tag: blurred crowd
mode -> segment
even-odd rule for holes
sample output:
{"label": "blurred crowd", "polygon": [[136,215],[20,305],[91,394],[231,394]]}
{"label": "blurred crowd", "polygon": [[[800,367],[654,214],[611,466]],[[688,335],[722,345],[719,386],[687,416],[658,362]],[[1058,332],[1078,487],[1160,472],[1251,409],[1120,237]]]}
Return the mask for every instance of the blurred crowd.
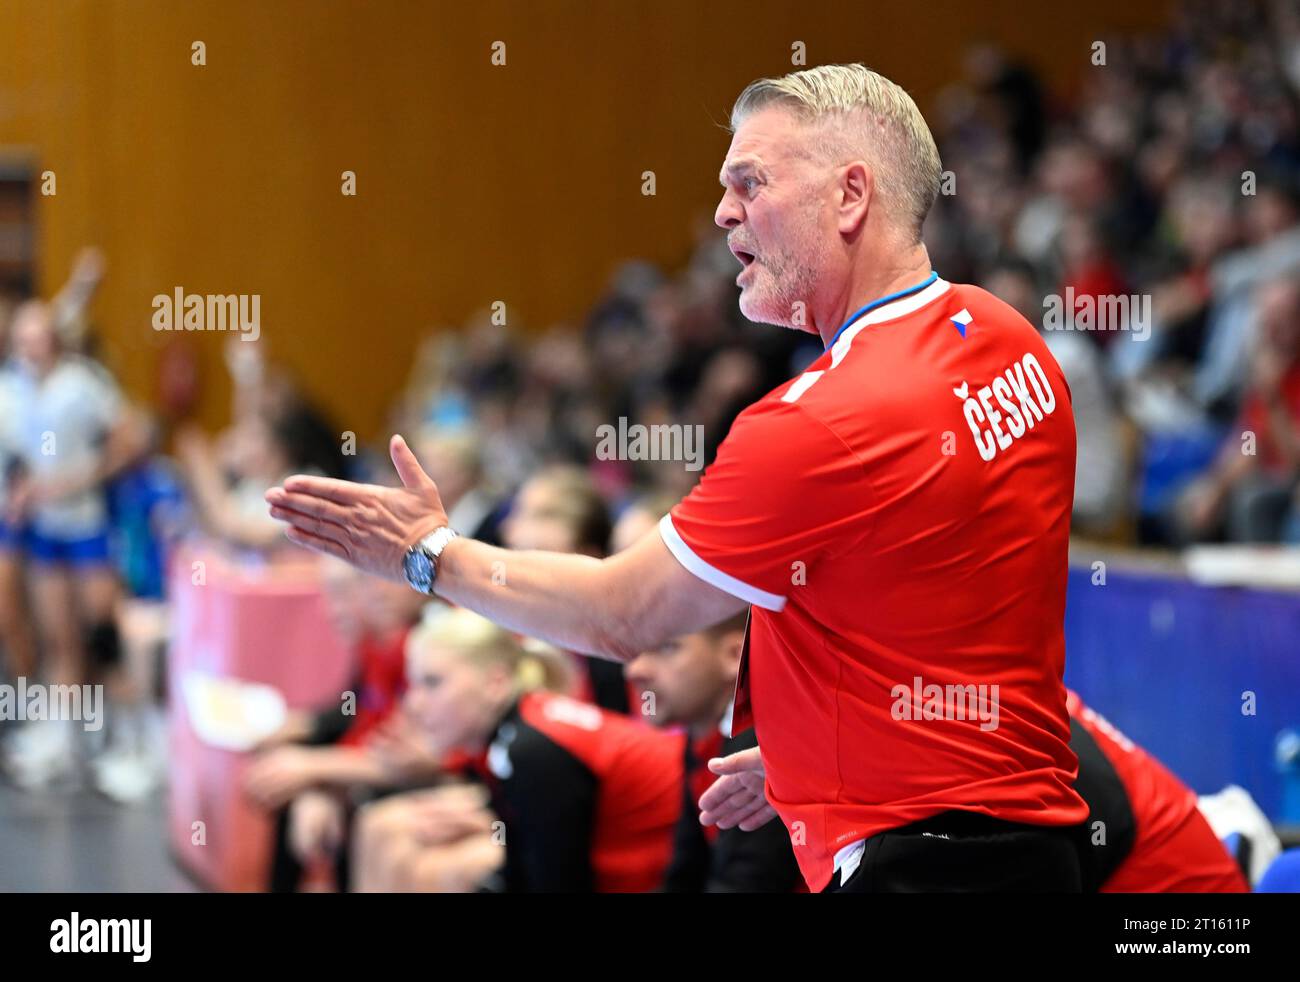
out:
{"label": "blurred crowd", "polygon": [[[990,47],[976,47],[967,56],[964,81],[943,93],[930,117],[956,188],[935,207],[926,238],[936,267],[949,279],[983,284],[1039,325],[1055,297],[1067,313],[1063,323],[1050,317],[1044,331],[1070,382],[1080,444],[1075,533],[1171,547],[1201,541],[1300,542],[1296,490],[1300,453],[1300,102],[1300,20],[1295,3],[1184,4],[1170,30],[1145,38],[1100,38],[1069,102],[1053,102],[1029,71]],[[1070,318],[1113,297],[1130,298],[1129,308],[1112,317]]]}
{"label": "blurred crowd", "polygon": [[[1165,34],[1103,40],[1070,97],[1050,96],[1031,71],[992,46],[974,46],[965,59],[962,79],[940,94],[930,115],[946,169],[943,191],[926,227],[925,241],[940,276],[989,288],[1041,327],[1071,386],[1080,444],[1074,533],[1122,543],[1176,547],[1198,542],[1300,542],[1300,114],[1300,12],[1287,4],[1188,4]],[[586,468],[615,509],[649,489],[673,497],[688,489],[696,475],[679,466],[593,460],[596,427],[620,419],[702,426],[708,460],[739,409],[800,371],[821,350],[812,337],[747,323],[736,307],[734,260],[713,225],[702,219],[686,266],[670,274],[636,261],[620,267],[580,329],[558,327],[523,339],[494,324],[490,315],[430,340],[412,375],[394,424],[472,433],[480,470],[504,496],[542,463],[565,462]]]}
{"label": "blurred crowd", "polygon": [[[1042,328],[1070,383],[1079,439],[1075,534],[1121,543],[1175,547],[1206,541],[1300,543],[1300,15],[1295,4],[1186,4],[1169,30],[1146,38],[1104,38],[1104,61],[1082,69],[1075,92],[1050,95],[1031,70],[992,46],[976,46],[929,114],[948,173],[925,236],[936,270],[947,280],[982,284]],[[278,843],[269,885],[288,891],[316,881],[360,889],[464,890],[492,880],[508,888],[638,889],[667,879],[685,889],[793,889],[798,880],[784,841],[706,837],[690,807],[709,780],[703,762],[720,753],[743,624],[685,637],[622,668],[514,638],[465,612],[423,608],[419,595],[325,562],[321,574],[336,628],[355,653],[360,712],[295,713],[248,767],[246,793],[275,817]],[[296,471],[383,482],[394,480],[381,447],[347,449],[337,429],[255,342],[227,345],[233,396],[229,425],[214,437],[184,422],[194,366],[174,350],[165,355],[158,405],[130,404],[97,354],[87,312],[106,265],[88,250],[52,303],[27,300],[7,310],[0,388],[4,520],[0,528],[0,635],[7,673],[69,684],[102,680],[113,700],[109,727],[86,748],[72,725],[0,729],[6,774],[23,787],[45,787],[86,774],[103,793],[127,802],[148,795],[164,780],[166,749],[158,699],[167,638],[166,555],[181,537],[199,537],[249,563],[301,561],[267,513],[263,492]],[[460,532],[512,548],[608,555],[642,536],[700,476],[679,461],[598,459],[596,429],[619,421],[701,427],[707,464],[739,411],[822,353],[817,337],[746,322],[736,306],[736,263],[718,230],[702,217],[687,262],[671,272],[637,260],[620,265],[582,323],[522,332],[486,311],[463,326],[434,332],[420,348],[385,431],[407,434]],[[524,841],[503,855],[495,839],[503,810]],[[756,850],[759,860],[711,859],[709,850]],[[506,777],[490,749],[513,745]],[[721,868],[750,870],[752,880],[722,880]],[[1076,315],[1089,302],[1112,313],[1085,320]],[[1065,317],[1045,323],[1045,312],[1065,300]],[[600,734],[598,753],[580,734]]]}

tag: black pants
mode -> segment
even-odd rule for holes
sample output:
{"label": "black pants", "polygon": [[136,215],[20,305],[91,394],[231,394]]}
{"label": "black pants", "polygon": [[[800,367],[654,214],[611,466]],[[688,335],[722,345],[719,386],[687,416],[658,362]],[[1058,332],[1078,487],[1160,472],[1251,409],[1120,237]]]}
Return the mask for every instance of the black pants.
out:
{"label": "black pants", "polygon": [[1013,823],[971,812],[951,811],[875,835],[866,841],[859,866],[841,887],[838,871],[824,892],[867,893],[948,892],[1081,892],[1079,845],[1087,826],[1051,827]]}

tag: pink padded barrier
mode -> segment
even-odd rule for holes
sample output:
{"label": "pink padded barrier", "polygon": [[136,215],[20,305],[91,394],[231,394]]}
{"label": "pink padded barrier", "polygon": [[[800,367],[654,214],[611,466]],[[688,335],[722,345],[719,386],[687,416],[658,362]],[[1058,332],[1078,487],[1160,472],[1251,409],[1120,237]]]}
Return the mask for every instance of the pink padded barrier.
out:
{"label": "pink padded barrier", "polygon": [[[192,670],[275,686],[291,708],[309,709],[335,703],[350,683],[350,654],[336,634],[327,615],[314,562],[239,567],[209,548],[191,547],[177,550],[169,572],[169,596],[174,612],[168,664],[168,686],[170,779],[169,838],[174,857],[205,886],[218,891],[262,891],[267,885],[272,830],[271,817],[246,797],[241,787],[252,755],[215,748],[200,741],[191,726],[181,689],[182,679]],[[195,585],[195,562],[202,562],[203,585]]]}

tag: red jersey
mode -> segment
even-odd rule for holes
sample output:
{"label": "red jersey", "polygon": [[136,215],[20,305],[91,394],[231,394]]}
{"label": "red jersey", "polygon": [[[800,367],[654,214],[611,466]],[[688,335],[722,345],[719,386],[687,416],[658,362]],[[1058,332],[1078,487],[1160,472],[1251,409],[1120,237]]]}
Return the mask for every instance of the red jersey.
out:
{"label": "red jersey", "polygon": [[1068,533],[1074,486],[1075,434],[1066,380],[1038,333],[1013,309],[977,287],[950,284],[932,275],[925,283],[867,306],[850,318],[818,361],[741,413],[699,484],[660,524],[661,535],[677,559],[697,576],[753,605],[735,732],[751,724],[743,708],[749,702],[766,770],[768,798],[785,822],[810,890],[820,891],[832,877],[837,851],[865,837],[954,808],[1042,826],[1079,823],[1088,809],[1072,788],[1075,772],[1062,679]]}
{"label": "red jersey", "polygon": [[[721,729],[711,729],[705,736],[697,739],[689,739],[686,773],[686,793],[690,802],[696,803],[718,778],[708,768],[708,761],[723,755],[724,738]],[[719,830],[715,824],[701,827],[702,836],[710,846],[717,841]],[[698,813],[692,817],[698,819]]]}
{"label": "red jersey", "polygon": [[397,710],[406,689],[405,658],[405,645],[409,627],[383,637],[366,636],[358,644],[360,668],[359,687],[355,720],[338,742],[345,746],[362,746],[374,730]]}
{"label": "red jersey", "polygon": [[562,653],[574,670],[575,683],[568,694],[582,702],[587,702],[612,712],[639,719],[641,715],[632,713],[633,707],[639,707],[640,690],[625,679],[623,666],[617,662],[582,656],[566,651]]}
{"label": "red jersey", "polygon": [[672,833],[680,811],[685,735],[656,730],[625,717],[552,692],[526,693],[496,729],[486,758],[495,809],[506,823],[506,888],[521,892],[644,892],[659,888],[672,853]]}
{"label": "red jersey", "polygon": [[[1280,453],[1273,432],[1269,408],[1259,394],[1252,390],[1246,395],[1239,419],[1239,433],[1233,439],[1240,442],[1240,434],[1249,431],[1256,435],[1258,443],[1256,448],[1260,465],[1266,472],[1285,477],[1287,465]],[[1300,360],[1288,367],[1280,383],[1280,400],[1293,426],[1300,426]]]}
{"label": "red jersey", "polygon": [[1157,761],[1070,691],[1068,697],[1069,714],[1087,731],[1116,772],[1122,784],[1137,829],[1130,852],[1101,886],[1101,892],[1248,892],[1244,876],[1197,808],[1197,795]]}

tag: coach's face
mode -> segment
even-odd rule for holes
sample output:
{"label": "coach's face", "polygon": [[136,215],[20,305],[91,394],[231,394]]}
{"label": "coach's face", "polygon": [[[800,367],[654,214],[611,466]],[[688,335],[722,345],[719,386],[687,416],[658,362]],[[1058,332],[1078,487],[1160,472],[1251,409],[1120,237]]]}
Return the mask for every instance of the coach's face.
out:
{"label": "coach's face", "polygon": [[832,170],[803,149],[809,138],[808,128],[789,112],[776,106],[753,113],[736,130],[720,175],[724,193],[715,214],[715,223],[729,232],[728,245],[743,267],[736,281],[741,290],[740,309],[751,320],[815,332],[810,313],[817,299],[817,291],[837,275],[831,265],[837,252],[832,248],[837,231],[831,204]]}

